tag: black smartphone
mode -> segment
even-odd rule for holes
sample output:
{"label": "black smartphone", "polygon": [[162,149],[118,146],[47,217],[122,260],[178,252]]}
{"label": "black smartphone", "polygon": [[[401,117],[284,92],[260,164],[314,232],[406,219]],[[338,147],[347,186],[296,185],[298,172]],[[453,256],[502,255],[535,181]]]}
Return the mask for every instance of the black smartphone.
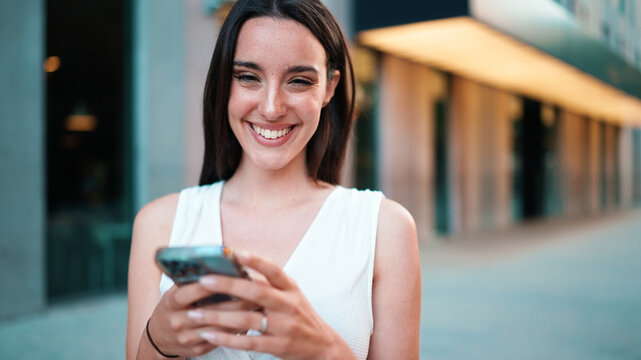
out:
{"label": "black smartphone", "polygon": [[[156,254],[155,261],[159,268],[179,286],[198,281],[201,276],[209,274],[217,274],[235,277],[249,278],[248,274],[237,262],[233,253],[229,248],[222,246],[197,246],[193,247],[168,247],[159,249]],[[198,301],[194,305],[199,306],[227,301],[236,300],[236,298],[226,294],[215,294]]]}

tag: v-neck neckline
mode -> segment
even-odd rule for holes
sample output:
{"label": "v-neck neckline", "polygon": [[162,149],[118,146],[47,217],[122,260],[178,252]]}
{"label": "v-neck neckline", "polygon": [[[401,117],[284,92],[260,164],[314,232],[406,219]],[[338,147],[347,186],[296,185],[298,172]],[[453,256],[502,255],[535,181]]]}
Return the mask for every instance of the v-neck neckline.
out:
{"label": "v-neck neckline", "polygon": [[[313,229],[318,226],[317,224],[327,210],[326,209],[331,200],[341,187],[340,185],[335,185],[334,187],[326,197],[323,202],[323,203],[319,209],[303,235],[298,242],[290,254],[282,267],[283,271],[287,269],[297,253],[300,252],[300,248],[307,242]],[[220,245],[224,245],[224,242],[222,228],[222,194],[225,183],[226,182],[222,180],[218,188],[216,201],[218,206],[215,216],[217,216],[216,226],[216,230],[219,236],[220,241]]]}

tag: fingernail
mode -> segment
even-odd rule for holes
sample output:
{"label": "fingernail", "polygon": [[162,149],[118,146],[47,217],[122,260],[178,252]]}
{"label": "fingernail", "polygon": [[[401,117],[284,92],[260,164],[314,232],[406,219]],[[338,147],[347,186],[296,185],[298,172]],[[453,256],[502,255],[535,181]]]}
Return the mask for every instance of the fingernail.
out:
{"label": "fingernail", "polygon": [[204,276],[200,278],[200,283],[206,287],[216,286],[217,280],[215,276]]}
{"label": "fingernail", "polygon": [[190,310],[187,312],[187,316],[191,319],[192,319],[198,322],[202,321],[204,317],[204,313],[202,310],[198,309],[194,310]]}
{"label": "fingernail", "polygon": [[215,334],[210,332],[203,331],[199,333],[201,338],[205,339],[206,341],[214,343],[217,339],[216,335]]}

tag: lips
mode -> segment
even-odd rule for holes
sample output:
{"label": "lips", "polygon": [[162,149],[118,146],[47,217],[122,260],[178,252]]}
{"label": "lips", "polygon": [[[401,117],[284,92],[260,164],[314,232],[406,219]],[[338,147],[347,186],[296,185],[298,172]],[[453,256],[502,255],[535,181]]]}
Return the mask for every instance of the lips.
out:
{"label": "lips", "polygon": [[258,126],[254,124],[250,124],[255,133],[265,139],[270,140],[275,140],[279,138],[283,137],[290,133],[293,127],[294,126],[289,126],[285,128],[279,129],[265,129]]}

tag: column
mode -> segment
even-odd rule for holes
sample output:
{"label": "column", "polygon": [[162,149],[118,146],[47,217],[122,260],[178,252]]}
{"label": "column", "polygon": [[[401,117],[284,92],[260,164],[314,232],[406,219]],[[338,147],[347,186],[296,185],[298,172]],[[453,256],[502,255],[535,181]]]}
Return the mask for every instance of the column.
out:
{"label": "column", "polygon": [[477,83],[458,77],[453,77],[451,88],[451,103],[450,112],[451,130],[450,135],[452,180],[453,204],[453,217],[454,231],[463,233],[479,229],[481,222],[481,169],[482,150],[479,133],[481,129],[480,122],[481,86]]}
{"label": "column", "polygon": [[379,103],[380,173],[381,187],[387,196],[405,206],[412,214],[416,222],[420,241],[427,241],[432,236],[433,220],[433,117],[432,92],[430,86],[433,82],[433,72],[426,67],[384,54],[381,61],[380,99]]}
{"label": "column", "polygon": [[2,270],[0,274],[0,319],[36,311],[45,305],[45,220],[46,202],[45,196],[44,119],[44,73],[43,66],[45,42],[45,3],[40,0],[0,1],[0,99],[0,190],[0,261]]}
{"label": "column", "polygon": [[588,119],[588,132],[587,139],[588,143],[587,180],[586,186],[587,208],[588,213],[595,214],[600,211],[600,201],[601,175],[600,171],[601,167],[601,150],[600,133],[601,129],[600,122],[595,119]]}
{"label": "column", "polygon": [[170,0],[136,0],[134,4],[133,49],[133,143],[134,203],[137,210],[152,199],[181,190],[185,185],[185,84],[184,62],[186,49],[185,28],[185,2]]}

